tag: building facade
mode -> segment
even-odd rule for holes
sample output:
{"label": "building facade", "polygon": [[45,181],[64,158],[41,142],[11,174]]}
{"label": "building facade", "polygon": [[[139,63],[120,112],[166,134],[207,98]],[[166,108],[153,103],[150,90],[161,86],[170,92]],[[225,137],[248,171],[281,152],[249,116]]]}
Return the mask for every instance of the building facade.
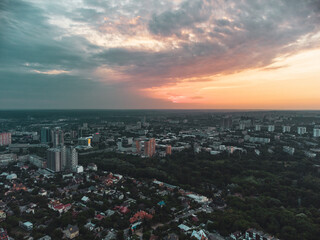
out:
{"label": "building facade", "polygon": [[60,127],[56,127],[52,132],[52,139],[53,145],[54,147],[63,146],[64,144],[64,133],[61,129]]}
{"label": "building facade", "polygon": [[11,133],[3,132],[4,133],[0,133],[0,146],[5,146],[10,145],[12,140],[11,139]]}
{"label": "building facade", "polygon": [[313,130],[313,137],[320,137],[320,128],[316,128],[314,129]]}
{"label": "building facade", "polygon": [[171,155],[172,153],[172,146],[171,145],[167,145],[166,148],[166,155]]}
{"label": "building facade", "polygon": [[41,142],[41,143],[46,144],[50,143],[52,139],[51,138],[51,129],[48,127],[43,127],[41,130],[40,138]]}
{"label": "building facade", "polygon": [[53,171],[58,172],[67,170],[74,171],[75,171],[78,164],[78,154],[75,148],[73,147],[69,147],[63,146],[59,148],[51,148],[47,150],[47,168],[48,168]]}
{"label": "building facade", "polygon": [[300,135],[302,135],[306,133],[307,131],[306,132],[306,127],[298,127],[297,129],[297,133]]}
{"label": "building facade", "polygon": [[283,126],[283,130],[282,128],[283,132],[282,130],[283,133],[290,132],[291,131],[291,127],[289,126]]}
{"label": "building facade", "polygon": [[47,168],[55,172],[60,172],[61,170],[61,149],[57,148],[51,148],[47,150]]}
{"label": "building facade", "polygon": [[145,142],[144,151],[144,155],[150,157],[154,156],[155,154],[155,140],[156,139],[152,138],[150,140]]}
{"label": "building facade", "polygon": [[275,130],[275,126],[273,125],[268,125],[268,131],[270,132],[274,132]]}

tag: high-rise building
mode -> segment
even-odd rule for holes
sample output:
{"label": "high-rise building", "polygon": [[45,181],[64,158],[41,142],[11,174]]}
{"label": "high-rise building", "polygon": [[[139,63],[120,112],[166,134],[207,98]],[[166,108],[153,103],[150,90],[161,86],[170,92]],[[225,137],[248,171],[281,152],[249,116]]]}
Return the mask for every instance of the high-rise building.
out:
{"label": "high-rise building", "polygon": [[244,123],[240,123],[239,126],[240,131],[241,130],[245,130],[246,126],[246,124]]}
{"label": "high-rise building", "polygon": [[230,117],[223,117],[221,120],[221,128],[226,129],[231,129],[232,127],[232,118]]}
{"label": "high-rise building", "polygon": [[70,137],[73,139],[77,138],[77,131],[73,130],[71,130],[70,133]]}
{"label": "high-rise building", "polygon": [[52,132],[52,138],[53,146],[56,147],[64,145],[64,133],[61,129],[60,127],[56,127]]}
{"label": "high-rise building", "polygon": [[143,125],[146,123],[146,116],[144,116],[141,121]]}
{"label": "high-rise building", "polygon": [[313,137],[320,137],[320,128],[314,128],[313,131]]}
{"label": "high-rise building", "polygon": [[67,169],[74,171],[75,171],[76,168],[78,164],[78,154],[75,148],[74,147],[71,147],[67,148],[66,156],[67,164]]}
{"label": "high-rise building", "polygon": [[47,150],[47,168],[51,170],[56,172],[60,172],[61,170],[61,149],[59,148],[51,148]]}
{"label": "high-rise building", "polygon": [[273,125],[268,125],[268,131],[270,132],[274,132],[275,130],[275,126]]}
{"label": "high-rise building", "polygon": [[67,167],[67,150],[66,145],[65,147],[64,145],[60,147],[61,155],[61,171],[66,169]]}
{"label": "high-rise building", "polygon": [[75,148],[71,147],[62,146],[58,148],[51,148],[47,150],[47,168],[48,168],[56,172],[58,172],[66,170],[70,170],[74,171],[76,168],[78,164],[78,154]]}
{"label": "high-rise building", "polygon": [[49,127],[43,127],[41,130],[41,143],[46,144],[50,143],[52,141],[51,136],[51,131]]}
{"label": "high-rise building", "polygon": [[166,148],[166,155],[171,155],[172,153],[172,149],[171,145],[167,145]]}
{"label": "high-rise building", "polygon": [[117,148],[119,151],[123,151],[122,138],[118,138],[117,143]]}
{"label": "high-rise building", "polygon": [[3,132],[5,133],[0,133],[0,146],[6,146],[11,144],[11,133],[9,133]]}
{"label": "high-rise building", "polygon": [[306,132],[306,127],[298,127],[297,130],[298,134],[301,135],[305,134]]}
{"label": "high-rise building", "polygon": [[283,133],[288,132],[292,131],[291,130],[291,127],[289,126],[283,126]]}
{"label": "high-rise building", "polygon": [[141,152],[141,142],[138,140],[135,141],[136,148],[136,152],[139,153]]}
{"label": "high-rise building", "polygon": [[150,157],[152,157],[155,153],[155,140],[156,139],[152,138],[150,140],[145,142],[144,147],[144,155]]}

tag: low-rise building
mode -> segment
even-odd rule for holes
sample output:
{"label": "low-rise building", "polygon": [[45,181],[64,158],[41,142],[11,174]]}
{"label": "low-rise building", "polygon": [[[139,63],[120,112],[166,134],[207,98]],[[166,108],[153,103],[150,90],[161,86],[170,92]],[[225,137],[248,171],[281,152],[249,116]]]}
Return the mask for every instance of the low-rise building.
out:
{"label": "low-rise building", "polygon": [[33,224],[31,222],[27,221],[28,222],[19,222],[19,226],[23,229],[27,231],[32,231],[33,229]]}
{"label": "low-rise building", "polygon": [[30,163],[38,167],[39,168],[46,168],[47,166],[46,160],[38,156],[34,155],[29,155],[29,159]]}
{"label": "low-rise building", "polygon": [[283,146],[283,151],[291,155],[293,155],[295,151],[295,148],[288,146]]}
{"label": "low-rise building", "polygon": [[74,225],[71,225],[69,224],[64,232],[66,237],[66,238],[71,239],[73,239],[77,237],[78,235],[79,237],[79,230],[78,226]]}
{"label": "low-rise building", "polygon": [[245,233],[245,240],[279,240],[279,239],[269,235],[270,234],[267,234],[261,231],[256,230],[251,228],[252,229],[248,229]]}
{"label": "low-rise building", "polygon": [[0,166],[6,166],[10,163],[16,161],[17,161],[17,155],[15,154],[0,154]]}

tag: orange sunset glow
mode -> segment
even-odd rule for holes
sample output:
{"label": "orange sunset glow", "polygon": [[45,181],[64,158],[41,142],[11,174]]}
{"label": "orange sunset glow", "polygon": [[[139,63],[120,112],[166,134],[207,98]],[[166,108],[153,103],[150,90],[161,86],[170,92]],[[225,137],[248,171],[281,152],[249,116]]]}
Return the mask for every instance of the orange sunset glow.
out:
{"label": "orange sunset glow", "polygon": [[[151,97],[167,100],[177,104],[181,103],[196,107],[210,108],[213,107],[225,109],[230,109],[236,106],[240,109],[257,109],[263,106],[267,109],[319,109],[320,97],[318,93],[320,86],[320,48],[308,51],[302,52],[284,59],[280,59],[276,62],[266,67],[254,69],[249,69],[235,73],[216,75],[199,78],[187,79],[181,79],[179,83],[169,84],[165,86],[148,88],[143,90]],[[196,82],[191,80],[197,80]]]}

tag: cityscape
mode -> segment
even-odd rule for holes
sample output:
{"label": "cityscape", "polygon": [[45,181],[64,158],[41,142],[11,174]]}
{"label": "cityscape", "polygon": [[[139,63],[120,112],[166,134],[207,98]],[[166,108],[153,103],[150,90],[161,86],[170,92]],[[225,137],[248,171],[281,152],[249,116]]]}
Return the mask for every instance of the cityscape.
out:
{"label": "cityscape", "polygon": [[0,111],[0,149],[1,183],[0,222],[2,239],[200,239],[234,240],[269,239],[317,239],[320,228],[319,218],[320,130],[320,111],[235,111],[231,112],[203,110],[73,110],[23,111]]}
{"label": "cityscape", "polygon": [[0,0],[0,240],[270,240],[320,240],[320,0],[53,0]]}

